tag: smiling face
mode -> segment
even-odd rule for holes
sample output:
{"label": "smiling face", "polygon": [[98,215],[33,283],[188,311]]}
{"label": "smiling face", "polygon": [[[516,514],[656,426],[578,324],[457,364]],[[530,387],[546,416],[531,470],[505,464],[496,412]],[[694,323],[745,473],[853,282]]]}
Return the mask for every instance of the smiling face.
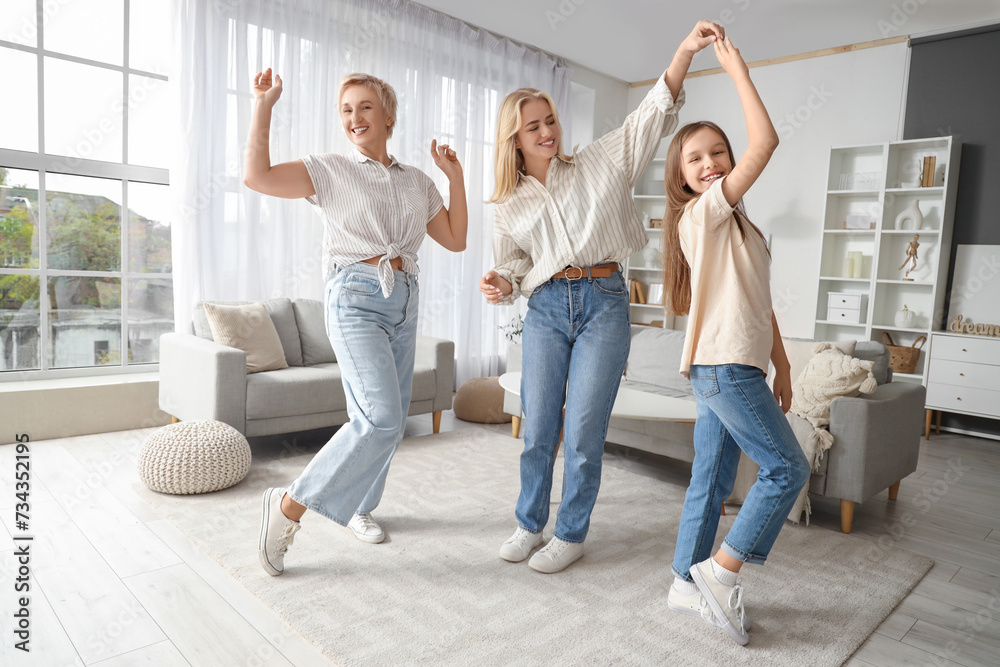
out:
{"label": "smiling face", "polygon": [[558,154],[561,140],[561,130],[551,107],[545,99],[530,99],[521,106],[521,123],[516,136],[515,145],[521,152],[525,163],[547,161]]}
{"label": "smiling face", "polygon": [[340,108],[342,124],[346,134],[353,144],[364,152],[384,152],[389,126],[394,122],[385,112],[375,91],[364,85],[354,85],[345,89],[341,95]]}
{"label": "smiling face", "polygon": [[703,127],[691,135],[681,148],[681,173],[684,184],[695,194],[700,194],[706,191],[714,181],[730,173],[732,169],[732,159],[724,139],[719,133],[708,127]]}

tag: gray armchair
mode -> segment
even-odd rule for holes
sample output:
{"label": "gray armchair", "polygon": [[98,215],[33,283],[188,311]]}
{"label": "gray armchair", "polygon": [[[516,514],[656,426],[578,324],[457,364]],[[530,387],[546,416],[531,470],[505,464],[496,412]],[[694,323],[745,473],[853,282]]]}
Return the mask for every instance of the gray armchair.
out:
{"label": "gray armchair", "polygon": [[851,533],[855,504],[864,502],[887,488],[889,500],[896,500],[901,480],[916,470],[922,434],[922,418],[925,402],[926,389],[922,384],[892,381],[878,387],[873,394],[862,397],[841,397],[832,401],[829,430],[834,437],[834,444],[822,461],[820,470],[812,475],[809,485],[810,494],[840,499],[841,531]]}

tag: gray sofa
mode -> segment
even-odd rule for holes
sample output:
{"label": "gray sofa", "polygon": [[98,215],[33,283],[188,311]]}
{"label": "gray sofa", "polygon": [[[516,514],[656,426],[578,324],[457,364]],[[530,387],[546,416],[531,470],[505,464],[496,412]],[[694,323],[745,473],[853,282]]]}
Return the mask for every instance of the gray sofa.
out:
{"label": "gray sofa", "polygon": [[[280,338],[288,368],[251,374],[246,374],[246,355],[243,351],[214,342],[202,302],[195,306],[191,333],[165,333],[160,340],[159,407],[177,420],[207,419],[225,422],[247,436],[263,436],[340,425],[349,420],[339,366],[326,334],[323,304],[317,300],[279,298],[264,302]],[[418,335],[410,415],[433,413],[433,430],[439,432],[441,411],[451,408],[454,383],[454,343]],[[233,305],[250,302],[213,302]]]}
{"label": "gray sofa", "polygon": [[[836,440],[809,482],[809,493],[841,499],[841,530],[850,533],[855,503],[862,503],[888,487],[890,499],[895,499],[899,481],[916,470],[920,443],[925,389],[921,384],[892,381],[888,350],[879,342],[859,341],[855,350],[856,357],[876,362],[875,375],[880,386],[872,395],[836,398],[831,404],[830,431]],[[630,354],[621,386],[662,395],[694,400],[689,383],[678,373],[685,332],[633,325]],[[693,424],[612,417],[606,441],[689,462],[693,460]],[[507,392],[504,411],[517,417],[522,414],[518,396]],[[508,372],[521,370],[519,349],[508,357]],[[813,341],[790,339],[785,344],[813,345]]]}

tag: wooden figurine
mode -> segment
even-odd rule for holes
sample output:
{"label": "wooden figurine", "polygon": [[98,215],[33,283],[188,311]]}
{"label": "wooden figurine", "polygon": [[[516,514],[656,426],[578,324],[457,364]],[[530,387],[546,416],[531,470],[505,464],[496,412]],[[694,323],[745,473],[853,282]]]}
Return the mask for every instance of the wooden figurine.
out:
{"label": "wooden figurine", "polygon": [[912,264],[906,271],[904,275],[903,280],[913,281],[913,279],[909,277],[910,272],[916,268],[918,256],[919,238],[919,234],[915,234],[912,241],[906,246],[906,257],[903,263],[899,268],[900,271],[909,264]]}

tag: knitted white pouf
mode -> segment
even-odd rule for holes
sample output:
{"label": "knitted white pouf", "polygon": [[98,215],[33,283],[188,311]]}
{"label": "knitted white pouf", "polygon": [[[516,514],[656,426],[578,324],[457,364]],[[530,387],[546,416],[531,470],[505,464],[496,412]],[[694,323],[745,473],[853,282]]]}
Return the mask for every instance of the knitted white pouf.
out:
{"label": "knitted white pouf", "polygon": [[143,444],[138,457],[138,471],[141,480],[152,490],[172,494],[192,494],[212,492],[232,486],[242,480],[250,470],[251,450],[245,437],[236,429],[222,422],[207,420],[193,420],[168,425],[151,434]]}

